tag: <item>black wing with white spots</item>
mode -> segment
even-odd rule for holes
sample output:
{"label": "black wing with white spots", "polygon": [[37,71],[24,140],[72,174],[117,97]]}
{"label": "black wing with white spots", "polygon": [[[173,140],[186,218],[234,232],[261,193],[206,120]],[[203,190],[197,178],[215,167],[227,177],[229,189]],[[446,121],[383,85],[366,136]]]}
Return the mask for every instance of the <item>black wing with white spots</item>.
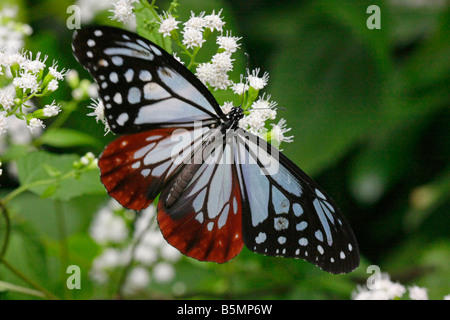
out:
{"label": "black wing with white spots", "polygon": [[279,256],[304,259],[331,273],[346,273],[351,271],[359,265],[359,254],[357,242],[351,228],[332,199],[310,178],[286,157],[264,140],[248,133],[239,136],[238,149],[238,157],[240,178],[243,191],[243,212],[250,213],[243,216],[243,239],[246,246],[251,250],[258,253],[273,256]]}
{"label": "black wing with white spots", "polygon": [[76,58],[91,74],[98,84],[100,96],[105,106],[105,116],[111,130],[115,133],[134,133],[157,127],[178,126],[185,124],[191,124],[195,121],[203,121],[203,125],[218,122],[219,118],[224,116],[215,99],[201,81],[169,54],[157,45],[133,33],[116,28],[101,26],[103,27],[90,27],[79,30],[74,33],[72,46]]}

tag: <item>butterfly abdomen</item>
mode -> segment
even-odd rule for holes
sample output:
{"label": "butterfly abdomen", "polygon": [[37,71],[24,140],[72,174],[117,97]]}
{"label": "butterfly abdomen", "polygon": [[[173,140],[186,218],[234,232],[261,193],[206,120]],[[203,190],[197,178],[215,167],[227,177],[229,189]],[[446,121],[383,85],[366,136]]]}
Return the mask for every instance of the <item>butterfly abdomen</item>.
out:
{"label": "butterfly abdomen", "polygon": [[192,163],[183,167],[182,171],[177,177],[173,186],[169,192],[166,202],[167,207],[172,206],[178,199],[194,176],[196,172],[197,172],[201,165],[202,164]]}

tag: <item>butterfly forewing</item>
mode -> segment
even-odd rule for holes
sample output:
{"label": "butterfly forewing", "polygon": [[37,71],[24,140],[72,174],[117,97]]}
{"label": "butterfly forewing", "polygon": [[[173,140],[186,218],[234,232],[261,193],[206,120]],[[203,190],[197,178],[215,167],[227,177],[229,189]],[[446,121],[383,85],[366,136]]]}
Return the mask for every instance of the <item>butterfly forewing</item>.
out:
{"label": "butterfly forewing", "polygon": [[351,271],[359,265],[359,255],[356,241],[351,229],[332,199],[311,179],[280,152],[262,139],[246,132],[244,138],[241,134],[238,140],[239,168],[240,178],[246,198],[244,211],[251,212],[243,218],[243,233],[245,245],[252,251],[267,255],[300,258],[310,262],[331,273],[343,273]]}
{"label": "butterfly forewing", "polygon": [[117,139],[108,145],[103,152],[98,162],[101,173],[101,180],[110,195],[127,208],[139,211],[147,207],[156,197],[170,178],[175,174],[179,167],[183,165],[184,155],[188,155],[202,143],[202,135],[209,129],[204,127],[193,128],[165,128],[153,129],[138,133],[125,135]]}
{"label": "butterfly forewing", "polygon": [[109,27],[90,27],[74,32],[73,48],[75,56],[80,63],[90,72],[98,84],[99,92],[105,107],[105,116],[111,130],[116,133],[135,133],[150,128],[165,126],[178,126],[196,121],[202,121],[206,123],[216,122],[223,113],[212,95],[200,81],[194,75],[163,49],[147,40],[133,33]]}

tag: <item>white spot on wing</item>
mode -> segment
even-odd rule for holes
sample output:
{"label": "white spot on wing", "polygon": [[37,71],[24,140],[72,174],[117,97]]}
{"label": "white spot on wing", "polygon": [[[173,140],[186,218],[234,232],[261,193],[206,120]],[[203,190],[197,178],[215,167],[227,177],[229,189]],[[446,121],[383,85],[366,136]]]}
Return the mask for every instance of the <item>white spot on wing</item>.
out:
{"label": "white spot on wing", "polygon": [[121,126],[122,126],[129,120],[129,116],[128,114],[124,112],[125,113],[121,113],[118,117],[116,122]]}
{"label": "white spot on wing", "polygon": [[114,102],[118,104],[122,104],[122,97],[120,93],[118,91],[114,96],[113,98]]}
{"label": "white spot on wing", "polygon": [[303,221],[299,223],[296,226],[296,230],[298,231],[302,231],[306,229],[308,225],[309,224],[305,221]]}
{"label": "white spot on wing", "polygon": [[284,230],[288,228],[289,224],[289,221],[287,219],[283,217],[279,217],[274,219],[274,228],[278,231]]}
{"label": "white spot on wing", "polygon": [[117,83],[118,81],[118,74],[115,72],[111,72],[109,76],[110,81],[114,83]]}
{"label": "white spot on wing", "polygon": [[323,199],[326,200],[326,197],[322,194],[324,193],[319,192],[321,191],[316,188],[315,191],[317,195],[318,196]]}
{"label": "white spot on wing", "polygon": [[121,57],[117,56],[113,56],[111,59],[112,63],[117,66],[122,66],[123,64],[123,59]]}
{"label": "white spot on wing", "polygon": [[132,69],[128,69],[125,73],[125,78],[127,82],[132,82],[133,80],[134,74],[134,70]]}
{"label": "white spot on wing", "polygon": [[292,209],[293,207],[294,214],[295,216],[300,217],[303,213],[303,209],[301,205],[297,203],[294,203]]}
{"label": "white spot on wing", "polygon": [[147,70],[141,70],[139,74],[139,79],[143,81],[150,81],[152,80],[152,76],[150,72]]}
{"label": "white spot on wing", "polygon": [[260,244],[264,242],[267,238],[267,235],[264,233],[262,232],[261,231],[255,239],[255,242],[258,244]]}
{"label": "white spot on wing", "polygon": [[141,100],[141,91],[136,87],[131,87],[129,90],[127,99],[130,104],[135,104],[140,102]]}

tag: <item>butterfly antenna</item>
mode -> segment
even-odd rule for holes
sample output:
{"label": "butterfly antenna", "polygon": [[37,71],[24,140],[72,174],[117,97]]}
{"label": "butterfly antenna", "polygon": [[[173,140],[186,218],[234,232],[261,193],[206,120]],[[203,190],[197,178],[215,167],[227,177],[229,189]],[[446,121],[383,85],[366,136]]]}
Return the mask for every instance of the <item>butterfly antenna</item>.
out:
{"label": "butterfly antenna", "polygon": [[[240,79],[240,83],[243,83],[242,90],[242,97],[241,102],[239,106],[241,109],[245,99],[245,89],[248,84],[248,80],[247,78],[244,84],[243,81],[243,75],[241,75]],[[244,54],[245,54],[247,58],[247,62],[246,69],[247,74],[249,74],[249,69],[250,61],[249,54],[245,52]]]}

